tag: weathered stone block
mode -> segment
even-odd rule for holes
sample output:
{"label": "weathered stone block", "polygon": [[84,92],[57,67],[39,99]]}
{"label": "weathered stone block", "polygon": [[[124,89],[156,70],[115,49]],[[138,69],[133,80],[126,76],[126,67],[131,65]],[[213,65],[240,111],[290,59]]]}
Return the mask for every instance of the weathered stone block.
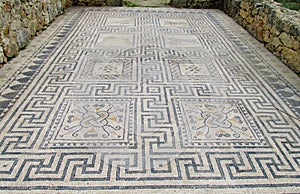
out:
{"label": "weathered stone block", "polygon": [[18,47],[17,42],[13,41],[15,40],[9,40],[8,38],[4,38],[6,39],[3,39],[3,50],[6,57],[10,58],[16,56],[18,53],[18,49],[19,51]]}
{"label": "weathered stone block", "polygon": [[282,59],[283,57],[286,61],[287,60],[288,65],[292,67],[293,69],[298,68],[300,67],[299,65],[300,63],[300,58],[299,60],[300,56],[297,52],[291,49],[285,48],[284,47],[281,53]]}
{"label": "weathered stone block", "polygon": [[250,9],[250,5],[249,2],[245,1],[242,1],[240,5],[240,7],[248,11]]}
{"label": "weathered stone block", "polygon": [[300,41],[296,39],[298,38],[295,37],[293,38],[292,39],[292,45],[294,50],[300,50]]}
{"label": "weathered stone block", "polygon": [[263,41],[267,42],[266,43],[270,42],[270,31],[268,30],[264,30],[263,33]]}
{"label": "weathered stone block", "polygon": [[16,32],[17,36],[16,36],[19,49],[25,48],[29,43],[30,37],[28,30],[29,29],[22,29]]}
{"label": "weathered stone block", "polygon": [[0,64],[3,64],[5,60],[5,58],[2,46],[0,46]]}
{"label": "weathered stone block", "polygon": [[279,36],[280,34],[280,32],[275,28],[277,27],[273,26],[272,25],[271,32],[274,36]]}
{"label": "weathered stone block", "polygon": [[277,48],[281,45],[282,45],[282,44],[278,37],[274,37],[271,41],[271,45],[272,45],[274,49]]}
{"label": "weathered stone block", "polygon": [[283,44],[285,46],[289,48],[292,48],[292,42],[289,35],[286,35],[288,34],[284,32],[280,34],[279,38],[280,40]]}
{"label": "weathered stone block", "polygon": [[38,24],[37,20],[33,20],[31,21],[30,21],[28,25],[30,37],[33,37],[35,35],[38,30]]}

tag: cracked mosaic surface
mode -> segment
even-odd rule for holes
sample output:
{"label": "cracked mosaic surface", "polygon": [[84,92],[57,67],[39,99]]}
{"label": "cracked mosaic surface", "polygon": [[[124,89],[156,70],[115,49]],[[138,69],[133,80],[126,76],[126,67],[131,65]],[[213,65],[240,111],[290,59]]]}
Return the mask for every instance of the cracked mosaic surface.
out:
{"label": "cracked mosaic surface", "polygon": [[11,62],[21,64],[7,81],[2,83],[0,90],[0,190],[69,190],[146,189],[156,191],[160,189],[226,189],[265,189],[269,191],[280,188],[284,191],[294,191],[299,189],[300,173],[300,105],[299,78],[291,72],[279,61],[222,12],[215,10],[203,10],[136,8],[107,8],[80,7],[70,9],[67,14],[54,23],[52,30],[44,32],[35,46],[29,47],[28,52]]}

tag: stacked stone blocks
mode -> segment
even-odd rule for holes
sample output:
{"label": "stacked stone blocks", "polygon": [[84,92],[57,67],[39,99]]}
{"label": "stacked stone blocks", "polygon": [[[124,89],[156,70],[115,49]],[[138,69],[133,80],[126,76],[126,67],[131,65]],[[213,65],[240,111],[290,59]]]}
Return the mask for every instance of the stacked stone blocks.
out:
{"label": "stacked stone blocks", "polygon": [[183,7],[187,8],[202,9],[222,9],[223,1],[224,0],[171,0],[170,3],[173,7],[179,7],[177,8]]}
{"label": "stacked stone blocks", "polygon": [[56,17],[64,12],[64,9],[71,5],[71,0],[1,0],[0,5],[0,64],[6,63],[9,59],[17,55],[19,51],[27,46],[30,40],[37,34],[41,31],[45,29]]}
{"label": "stacked stone blocks", "polygon": [[224,11],[235,20],[260,41],[265,44],[266,47],[299,75],[300,71],[300,12],[287,9],[272,0],[265,0],[261,1],[255,0],[224,0]]}

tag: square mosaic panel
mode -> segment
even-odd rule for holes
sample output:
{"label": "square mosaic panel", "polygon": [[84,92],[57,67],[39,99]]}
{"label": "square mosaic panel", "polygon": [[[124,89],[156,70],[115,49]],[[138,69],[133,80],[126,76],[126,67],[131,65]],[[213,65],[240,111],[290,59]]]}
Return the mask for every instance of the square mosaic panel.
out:
{"label": "square mosaic panel", "polygon": [[165,47],[170,48],[178,48],[176,49],[184,48],[203,47],[201,46],[203,45],[199,44],[199,40],[197,36],[193,35],[181,35],[173,36],[169,34],[167,34],[163,36],[164,40],[164,43]]}
{"label": "square mosaic panel", "polygon": [[54,148],[87,147],[91,148],[98,147],[109,147],[114,148],[123,147],[134,147],[136,139],[135,140],[136,130],[134,127],[136,121],[135,104],[134,100],[126,99],[122,100],[102,99],[68,99],[63,103],[54,121],[53,125],[51,125],[42,147],[47,149]]}
{"label": "square mosaic panel", "polygon": [[238,146],[261,145],[267,145],[256,125],[251,117],[251,115],[240,100],[227,100],[205,99],[179,99],[174,101],[177,116],[179,119],[179,130],[181,131],[182,141],[183,145],[187,147],[192,146],[209,146],[218,146],[222,147],[238,145]]}
{"label": "square mosaic panel", "polygon": [[124,26],[134,26],[134,22],[135,18],[129,18],[125,17],[127,18],[113,17],[107,17],[105,22],[105,26],[117,26],[115,27]]}
{"label": "square mosaic panel", "polygon": [[126,47],[130,48],[134,46],[133,44],[134,42],[134,35],[128,34],[123,34],[105,33],[101,33],[99,36],[98,40],[95,46],[96,47]]}
{"label": "square mosaic panel", "polygon": [[185,27],[185,28],[190,26],[187,20],[185,19],[174,19],[163,18],[159,19],[161,26],[166,27]]}
{"label": "square mosaic panel", "polygon": [[224,80],[219,72],[221,72],[217,69],[219,68],[215,60],[208,60],[203,58],[202,60],[196,59],[198,60],[192,59],[170,59],[165,61],[169,71],[170,71],[169,77],[170,81],[189,81],[191,82],[198,81],[211,82],[209,81],[213,80],[216,82],[222,82],[226,81]]}
{"label": "square mosaic panel", "polygon": [[82,68],[78,75],[78,79],[77,82],[80,82],[81,80],[86,81],[96,82],[100,80],[105,81],[114,81],[127,80],[127,81],[136,79],[136,67],[137,69],[136,63],[133,59],[127,58],[113,58],[111,59],[106,58],[102,59],[93,59],[84,61]]}

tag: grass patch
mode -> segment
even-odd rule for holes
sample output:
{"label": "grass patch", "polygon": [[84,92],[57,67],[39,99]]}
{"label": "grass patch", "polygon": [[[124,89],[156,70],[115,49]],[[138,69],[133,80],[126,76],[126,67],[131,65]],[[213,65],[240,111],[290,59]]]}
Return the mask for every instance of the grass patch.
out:
{"label": "grass patch", "polygon": [[124,6],[131,7],[138,7],[141,6],[137,3],[129,1],[123,1]]}
{"label": "grass patch", "polygon": [[280,3],[285,7],[292,10],[298,10],[296,11],[300,10],[300,2],[297,0],[275,0],[275,1]]}
{"label": "grass patch", "polygon": [[282,3],[283,6],[292,10],[300,10],[300,3]]}

